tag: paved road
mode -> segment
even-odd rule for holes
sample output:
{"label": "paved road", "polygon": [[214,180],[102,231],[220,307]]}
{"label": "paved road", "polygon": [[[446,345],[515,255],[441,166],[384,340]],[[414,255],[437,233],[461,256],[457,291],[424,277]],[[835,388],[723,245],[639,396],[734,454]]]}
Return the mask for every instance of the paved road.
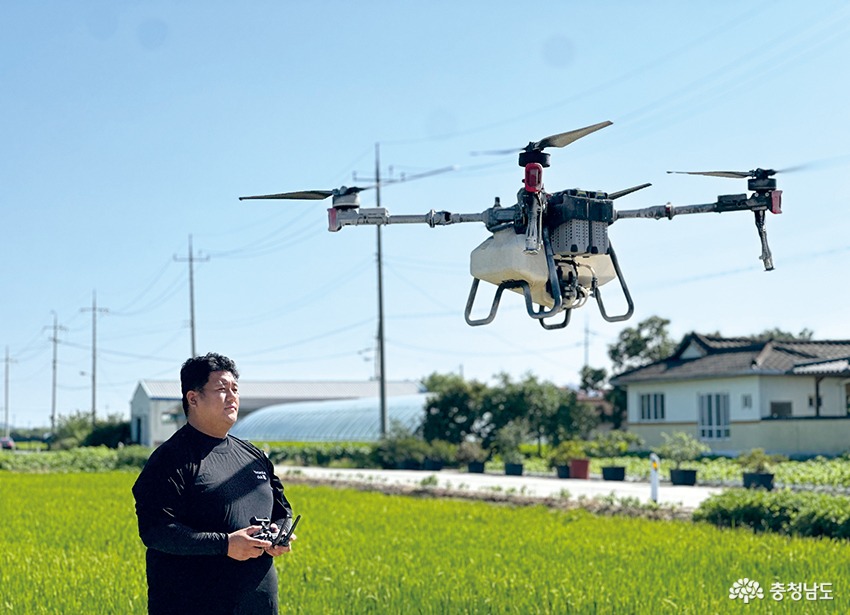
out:
{"label": "paved road", "polygon": [[[284,481],[286,473],[295,471],[306,477],[324,480],[336,480],[406,485],[420,485],[424,479],[435,476],[438,482],[436,486],[463,491],[480,491],[493,490],[510,491],[536,497],[560,496],[566,490],[573,499],[583,495],[589,498],[614,494],[618,497],[634,497],[643,502],[649,502],[651,497],[649,483],[640,482],[569,479],[559,479],[555,477],[531,476],[507,476],[493,473],[483,474],[473,474],[446,469],[438,472],[399,470],[347,469],[312,467],[278,466],[277,471]],[[662,483],[659,487],[658,500],[660,504],[676,504],[689,509],[695,508],[710,495],[721,492],[722,487],[674,486]]]}

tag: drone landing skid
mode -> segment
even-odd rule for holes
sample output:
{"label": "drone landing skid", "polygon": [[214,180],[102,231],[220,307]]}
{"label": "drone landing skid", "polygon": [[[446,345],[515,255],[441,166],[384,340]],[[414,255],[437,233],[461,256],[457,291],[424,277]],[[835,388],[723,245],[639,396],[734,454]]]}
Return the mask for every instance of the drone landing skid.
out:
{"label": "drone landing skid", "polygon": [[610,257],[628,307],[625,313],[615,316],[608,315],[605,309],[600,290],[595,284],[592,293],[596,299],[602,317],[608,322],[619,322],[627,320],[633,315],[634,309],[634,304],[621,270],[615,253],[612,245],[609,242],[609,247],[607,253]]}
{"label": "drone landing skid", "polygon": [[[526,280],[507,280],[498,284],[489,312],[484,318],[472,319],[471,314],[480,281],[480,279],[474,277],[468,298],[464,315],[466,322],[471,326],[479,326],[491,323],[494,319],[499,306],[503,291],[507,289],[521,291],[525,299],[527,313],[533,318],[538,320],[545,329],[564,328],[569,320],[569,313],[572,308],[564,308],[559,295],[553,308],[547,311],[541,306],[535,311],[531,288]],[[543,319],[553,316],[562,311],[566,311],[567,315],[564,324],[554,326],[544,324]]]}
{"label": "drone landing skid", "polygon": [[[570,321],[572,309],[583,305],[583,301],[570,303],[568,308],[560,293],[555,293],[555,302],[552,308],[547,311],[542,304],[535,309],[535,305],[530,284],[525,280],[505,280],[498,284],[488,314],[482,318],[475,319],[471,316],[480,281],[476,276],[473,279],[464,314],[466,322],[471,326],[478,326],[490,324],[494,319],[498,310],[503,292],[509,290],[522,293],[524,298],[528,315],[539,321],[542,327],[547,330],[555,330],[567,327]],[[605,307],[599,287],[594,280],[589,294],[595,297],[602,317],[608,322],[619,322],[627,320],[633,315],[634,305],[631,295],[626,284],[615,253],[610,243],[607,255],[609,256],[627,304],[627,309],[623,314],[615,315],[609,315]],[[551,325],[544,320],[562,312],[564,313],[564,320]]]}

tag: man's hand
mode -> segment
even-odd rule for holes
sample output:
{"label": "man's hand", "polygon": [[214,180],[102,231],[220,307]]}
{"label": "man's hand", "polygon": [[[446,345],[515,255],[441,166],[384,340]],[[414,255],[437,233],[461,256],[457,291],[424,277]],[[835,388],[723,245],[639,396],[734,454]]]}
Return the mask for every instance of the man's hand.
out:
{"label": "man's hand", "polygon": [[[269,554],[270,556],[275,557],[291,551],[291,546],[274,545],[269,547],[265,548],[265,552]],[[279,528],[276,524],[272,524],[271,528],[273,533],[277,533]],[[296,535],[294,533],[289,540],[290,544],[296,539]]]}
{"label": "man's hand", "polygon": [[272,546],[269,541],[253,538],[253,535],[263,529],[261,526],[252,526],[247,527],[228,534],[228,548],[227,553],[228,557],[239,561],[243,561],[258,557],[263,554],[265,550]]}

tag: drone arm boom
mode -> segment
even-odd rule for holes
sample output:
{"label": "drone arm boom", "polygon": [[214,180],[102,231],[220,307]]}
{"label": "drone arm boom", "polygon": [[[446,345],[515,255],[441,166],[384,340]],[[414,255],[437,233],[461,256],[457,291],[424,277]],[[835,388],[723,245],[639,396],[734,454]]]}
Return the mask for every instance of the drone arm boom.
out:
{"label": "drone arm boom", "polygon": [[333,232],[340,230],[344,226],[406,224],[426,224],[432,227],[471,222],[483,222],[489,226],[500,223],[514,221],[514,209],[494,207],[479,213],[454,213],[446,211],[431,211],[425,214],[412,214],[392,215],[384,208],[356,208],[346,209],[332,208],[328,209],[329,230]]}
{"label": "drone arm boom", "polygon": [[675,207],[670,204],[649,207],[631,210],[619,210],[615,212],[615,220],[619,219],[638,218],[648,218],[657,219],[666,218],[671,219],[676,215],[719,212],[727,210],[721,210],[717,209],[718,203],[685,205]]}
{"label": "drone arm boom", "polygon": [[762,248],[762,254],[759,259],[763,261],[765,270],[769,271],[774,268],[771,251],[768,245],[765,226],[765,215],[768,210],[774,213],[781,213],[781,191],[777,190],[758,192],[749,197],[745,194],[719,196],[716,202],[707,204],[687,205],[676,207],[669,204],[632,210],[615,211],[615,220],[623,218],[650,218],[659,219],[664,217],[671,219],[676,215],[685,214],[738,211],[754,211],[756,225]]}

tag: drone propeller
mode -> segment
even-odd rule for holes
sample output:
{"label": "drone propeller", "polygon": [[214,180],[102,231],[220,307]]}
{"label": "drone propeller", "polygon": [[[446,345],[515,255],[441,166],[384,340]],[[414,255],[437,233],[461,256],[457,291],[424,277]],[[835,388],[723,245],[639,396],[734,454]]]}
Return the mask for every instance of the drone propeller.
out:
{"label": "drone propeller", "polygon": [[523,151],[527,152],[540,151],[548,147],[564,147],[583,137],[612,124],[612,121],[605,121],[579,129],[549,136],[539,141],[533,141],[521,148],[513,148],[502,150],[474,151],[470,155],[504,155]]}
{"label": "drone propeller", "polygon": [[608,193],[608,199],[614,200],[632,193],[650,186],[653,185],[650,183],[646,183],[639,185],[612,193]]}
{"label": "drone propeller", "polygon": [[352,195],[374,187],[375,186],[359,187],[350,187],[342,186],[342,188],[330,190],[315,190],[299,191],[275,194],[251,196],[239,197],[239,200],[264,199],[312,200],[323,200],[331,196],[338,197]]}
{"label": "drone propeller", "polygon": [[845,164],[850,160],[850,155],[843,155],[839,156],[831,157],[816,160],[780,169],[763,169],[759,168],[745,172],[743,171],[715,171],[699,172],[667,171],[667,173],[673,173],[710,176],[740,179],[750,178],[755,179],[765,179],[779,173],[785,174],[802,171],[809,171],[823,169]]}

